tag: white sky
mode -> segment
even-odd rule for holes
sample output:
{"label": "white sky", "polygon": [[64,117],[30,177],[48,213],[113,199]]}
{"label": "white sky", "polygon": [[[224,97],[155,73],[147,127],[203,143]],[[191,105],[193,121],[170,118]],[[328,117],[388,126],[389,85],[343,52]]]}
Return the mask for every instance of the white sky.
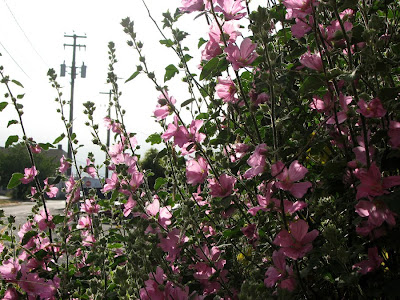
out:
{"label": "white sky", "polygon": [[[100,92],[108,92],[111,87],[106,84],[108,64],[107,44],[112,40],[116,45],[116,52],[118,60],[116,72],[120,79],[120,88],[122,92],[121,105],[128,112],[125,118],[128,130],[136,133],[143,150],[148,149],[145,140],[149,134],[162,131],[160,127],[151,116],[159,94],[152,84],[143,74],[127,84],[123,83],[136,69],[138,58],[134,50],[126,45],[128,37],[122,30],[120,20],[128,16],[134,21],[139,40],[143,41],[146,60],[151,69],[155,70],[157,79],[162,84],[166,66],[172,63],[178,65],[178,60],[171,51],[158,43],[162,38],[149,18],[141,0],[91,1],[73,0],[65,1],[43,0],[39,1],[25,0],[0,0],[0,51],[3,55],[0,59],[0,65],[4,66],[5,74],[19,81],[24,85],[25,89],[13,88],[15,94],[25,93],[25,97],[21,102],[24,106],[23,120],[29,137],[33,137],[37,142],[53,142],[64,130],[60,117],[56,112],[58,105],[54,100],[56,96],[55,90],[51,88],[46,74],[49,68],[54,68],[59,76],[60,65],[65,60],[66,66],[71,66],[72,58],[72,47],[64,48],[64,44],[72,44],[73,38],[65,38],[64,34],[88,35],[86,39],[77,39],[77,43],[86,45],[86,49],[77,50],[76,65],[81,66],[83,61],[87,67],[87,74],[84,80],[78,75],[75,81],[74,106],[74,130],[80,143],[86,145],[78,151],[78,162],[84,164],[88,150],[94,152],[98,163],[102,162],[103,156],[91,142],[91,136],[88,128],[84,124],[86,117],[83,113],[82,103],[89,101],[97,103],[96,120],[99,125],[105,141],[106,131],[101,120],[106,114],[108,95],[101,95]],[[192,72],[198,72],[196,66],[199,62],[198,39],[202,35],[206,40],[208,27],[204,18],[199,18],[193,27],[195,13],[181,17],[179,28],[192,34],[187,41],[192,53],[198,52],[198,56],[192,59]],[[6,128],[9,120],[18,118],[13,106],[9,105],[0,115],[0,145],[3,146],[9,135],[16,134],[22,136],[20,126],[16,125]],[[173,13],[181,4],[180,0],[147,0],[147,4],[154,18],[161,26],[162,12],[169,10]],[[167,83],[170,87],[170,92],[180,103],[189,98],[186,86],[181,83],[178,76]],[[59,77],[58,82],[63,86],[64,100],[70,100],[70,77],[67,73],[66,77]],[[1,97],[0,102],[4,101],[3,96],[5,89],[3,84],[0,88]],[[7,50],[24,71],[19,68],[3,47]],[[66,151],[66,141],[62,141],[63,147]],[[68,108],[65,116],[69,118]],[[257,7],[252,2],[252,9]]]}

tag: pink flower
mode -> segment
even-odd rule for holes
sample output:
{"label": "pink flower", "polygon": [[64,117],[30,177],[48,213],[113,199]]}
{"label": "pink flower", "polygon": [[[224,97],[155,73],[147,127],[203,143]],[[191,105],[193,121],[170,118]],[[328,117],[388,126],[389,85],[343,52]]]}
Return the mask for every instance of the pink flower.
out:
{"label": "pink flower", "polygon": [[167,261],[174,262],[177,258],[181,250],[180,248],[182,244],[183,244],[189,241],[189,240],[179,229],[175,228],[169,232],[166,238],[160,238],[160,242],[158,245],[163,251],[168,253],[167,257],[166,258]]}
{"label": "pink flower", "polygon": [[203,199],[204,198],[200,195],[201,193],[201,186],[199,185],[197,189],[197,192],[192,194],[192,199],[196,201],[199,206],[202,206],[206,205],[210,206],[210,205],[208,201]]}
{"label": "pink flower", "polygon": [[37,144],[33,145],[30,145],[30,148],[32,152],[36,154],[41,153],[41,152],[43,149]]}
{"label": "pink flower", "polygon": [[249,93],[249,97],[250,96],[254,106],[258,106],[259,105],[267,102],[270,98],[270,96],[264,92],[259,94],[256,93],[252,91]]}
{"label": "pink flower", "polygon": [[226,22],[227,21],[232,20],[239,20],[245,16],[247,12],[240,13],[245,7],[241,5],[242,0],[217,0],[217,1],[219,5],[215,9],[216,12],[222,12],[225,17]]}
{"label": "pink flower", "polygon": [[267,145],[264,143],[257,146],[254,152],[247,161],[248,165],[252,167],[251,168],[247,170],[243,176],[244,178],[249,179],[261,174],[265,171],[266,163]]}
{"label": "pink flower", "polygon": [[277,245],[283,248],[280,251],[285,255],[290,258],[296,260],[305,256],[308,252],[312,250],[312,241],[318,236],[319,232],[315,229],[310,232],[308,232],[309,225],[303,220],[301,218],[299,221],[293,222],[289,225],[290,233],[286,230],[281,230],[273,242],[276,246]]}
{"label": "pink flower", "polygon": [[50,199],[51,198],[55,198],[57,195],[59,189],[53,185],[48,185],[48,179],[47,177],[44,181],[45,187],[44,185],[44,190]]}
{"label": "pink flower", "polygon": [[106,193],[107,192],[118,188],[119,186],[119,181],[117,173],[113,172],[111,178],[106,178],[106,183],[103,188],[102,193]]}
{"label": "pink flower", "polygon": [[34,178],[38,173],[34,165],[33,167],[29,168],[25,168],[24,171],[25,172],[24,177],[19,180],[24,184],[27,184],[34,180]]}
{"label": "pink flower", "polygon": [[74,202],[80,199],[80,189],[78,185],[75,181],[72,175],[71,175],[69,179],[65,182],[66,190],[67,195],[66,198],[67,203],[71,201]]}
{"label": "pink flower", "polygon": [[239,159],[245,156],[247,152],[250,148],[250,146],[243,143],[237,143],[233,145],[233,148],[235,152],[235,158],[238,159]]}
{"label": "pink flower", "polygon": [[339,14],[340,19],[344,20],[348,18],[350,18],[354,15],[354,11],[351,9],[346,9]]}
{"label": "pink flower", "polygon": [[109,130],[111,129],[114,133],[118,133],[118,134],[122,133],[122,131],[121,124],[119,122],[111,120],[109,117],[105,117],[104,119],[104,123],[107,129]]}
{"label": "pink flower", "polygon": [[249,239],[251,243],[253,243],[257,241],[259,237],[257,229],[257,225],[255,224],[249,224],[248,226],[241,228],[242,233]]}
{"label": "pink flower", "polygon": [[90,229],[92,224],[92,220],[91,220],[90,216],[82,216],[78,221],[78,223],[76,227],[78,229],[84,229],[88,230]]}
{"label": "pink flower", "polygon": [[[366,150],[367,150],[364,143],[364,139],[363,136],[358,136],[357,139],[359,145],[358,147],[354,147],[352,150],[356,157],[354,161],[352,161],[348,162],[348,166],[351,168],[356,169],[361,163],[362,167],[367,165]],[[373,146],[369,146],[368,149],[370,162],[372,162],[372,157],[374,156],[375,150]],[[368,132],[368,140],[369,138],[370,132],[369,134]]]}
{"label": "pink flower", "polygon": [[209,184],[210,194],[213,197],[226,197],[230,195],[231,195],[234,186],[236,182],[235,178],[226,174],[222,174],[218,179],[218,181],[216,178],[208,179]]}
{"label": "pink flower", "polygon": [[222,52],[222,50],[218,42],[212,39],[210,39],[206,44],[204,49],[202,50],[201,54],[201,58],[202,62],[203,60],[207,61],[221,54]]}
{"label": "pink flower", "polygon": [[[192,275],[203,285],[205,295],[217,292],[220,288],[220,284],[214,280],[222,281],[226,281],[225,277],[227,273],[223,268],[227,261],[221,258],[221,252],[219,248],[215,246],[210,249],[206,245],[202,245],[201,249],[197,247],[196,252],[201,261],[200,261],[190,267],[197,271]],[[219,276],[216,276],[218,270],[219,272]],[[212,262],[212,264],[209,263]]]}
{"label": "pink flower", "polygon": [[309,50],[307,53],[303,54],[300,58],[300,63],[304,66],[314,70],[319,71],[321,72],[323,69],[323,64],[320,53],[319,52],[317,53],[311,54],[311,52]]}
{"label": "pink flower", "polygon": [[396,224],[395,217],[396,214],[392,212],[382,200],[368,201],[364,200],[360,200],[355,207],[355,211],[362,217],[368,217],[368,224],[375,228],[381,226],[385,220],[390,226],[394,226]]}
{"label": "pink flower", "polygon": [[84,169],[85,172],[89,174],[92,178],[95,178],[97,175],[96,169],[94,168],[93,163],[89,158],[86,159],[87,165]]}
{"label": "pink flower", "polygon": [[373,161],[368,171],[364,169],[360,170],[358,176],[361,182],[357,187],[357,193],[356,198],[358,199],[367,197],[368,198],[379,196],[384,195],[382,194],[388,193],[387,189],[391,188],[391,187],[400,185],[400,176],[390,176],[383,178],[379,169]]}
{"label": "pink flower", "polygon": [[[343,36],[340,24],[338,20],[335,20],[331,22],[331,23],[326,29],[326,39],[328,42],[336,40],[338,35],[341,37]],[[347,21],[343,23],[346,32],[347,32],[351,31],[353,27],[353,23]],[[343,40],[343,39],[344,38],[340,39]]]}
{"label": "pink flower", "polygon": [[164,91],[158,98],[158,103],[154,112],[154,115],[157,119],[159,121],[166,118],[169,114],[173,112],[173,108],[176,102],[176,101],[173,97],[168,95],[168,92],[164,90]]}
{"label": "pink flower", "polygon": [[[53,222],[52,221],[53,217],[48,211],[48,214],[46,216],[46,213],[44,209],[43,210],[42,209],[40,213],[41,214],[35,215],[34,219],[37,223],[40,230],[43,231],[48,227],[49,228],[53,229],[55,226]],[[47,216],[48,215],[48,218]]]}
{"label": "pink flower", "polygon": [[233,81],[228,77],[228,79],[223,79],[220,77],[218,77],[218,84],[216,85],[215,90],[220,98],[226,103],[235,103],[239,100],[235,96],[237,89]]}
{"label": "pink flower", "polygon": [[100,205],[96,203],[94,198],[89,198],[91,199],[86,199],[84,203],[82,203],[80,207],[80,211],[85,212],[90,215],[91,214],[98,213],[100,209]]}
{"label": "pink flower", "polygon": [[280,288],[285,289],[289,291],[293,291],[296,286],[296,282],[294,278],[293,271],[292,267],[287,266],[286,263],[284,254],[280,251],[274,251],[272,257],[275,267],[269,267],[265,274],[266,278],[264,280],[264,284],[268,287],[274,287],[278,281],[278,285]]}
{"label": "pink flower", "polygon": [[59,286],[60,280],[56,277],[52,280],[47,280],[47,281],[43,278],[39,277],[38,273],[30,273],[24,272],[18,283],[21,289],[26,292],[28,296],[33,297],[34,299],[38,296],[42,299],[48,299],[53,298]]}
{"label": "pink flower", "polygon": [[3,300],[18,300],[19,298],[17,291],[13,287],[9,287],[6,291],[4,295]]}
{"label": "pink flower", "polygon": [[323,99],[316,95],[314,95],[312,99],[312,103],[309,105],[311,109],[317,110],[318,112],[323,113],[330,114],[332,110],[334,107],[334,103],[331,98],[329,93],[326,93],[323,97]]}
{"label": "pink flower", "polygon": [[180,127],[178,124],[178,120],[177,116],[174,116],[174,122],[169,124],[167,130],[163,133],[161,137],[166,141],[167,141],[173,137],[174,137],[174,145],[176,145],[182,148],[190,140],[189,133],[186,127],[182,125]]}
{"label": "pink flower", "polygon": [[129,196],[127,203],[124,206],[124,210],[123,212],[125,217],[129,216],[132,210],[136,205],[138,203],[131,197],[133,196]]}
{"label": "pink flower", "polygon": [[193,185],[200,184],[207,178],[208,174],[208,170],[209,166],[207,162],[204,158],[200,156],[197,160],[193,159],[189,161],[186,162],[186,173],[187,183]]}
{"label": "pink flower", "polygon": [[[241,35],[240,31],[239,30],[239,24],[235,21],[227,21],[222,25],[222,29],[225,39],[226,42],[228,42],[232,43],[236,41],[237,37]],[[216,22],[214,21],[211,25],[209,30],[209,34],[210,40],[212,40],[220,44],[224,44],[224,40],[221,36],[221,32],[220,28]]]}
{"label": "pink flower", "polygon": [[109,147],[109,154],[111,157],[112,162],[115,164],[120,164],[125,162],[124,151],[124,146],[122,143],[118,143]]}
{"label": "pink flower", "polygon": [[388,133],[389,138],[390,136],[389,144],[394,148],[400,148],[400,122],[392,121],[390,121],[390,123]]}
{"label": "pink flower", "polygon": [[306,182],[296,183],[294,182],[303,179],[308,171],[305,167],[300,164],[296,160],[291,163],[288,170],[284,165],[283,162],[279,161],[275,164],[271,166],[271,172],[272,176],[276,176],[280,181],[276,183],[276,187],[290,192],[294,197],[298,198],[302,198],[309,188],[312,186],[310,182]]}
{"label": "pink flower", "polygon": [[369,118],[378,118],[383,117],[386,113],[387,112],[383,107],[381,102],[379,98],[373,98],[368,104],[362,99],[360,99],[358,103],[359,109],[355,110],[364,116],[364,117]]}
{"label": "pink flower", "polygon": [[0,267],[0,272],[2,279],[9,281],[15,281],[17,277],[18,273],[21,268],[20,264],[19,264],[18,260],[11,259],[3,261],[3,263]]}
{"label": "pink flower", "polygon": [[203,142],[206,136],[204,133],[200,133],[199,131],[200,129],[203,125],[204,121],[202,120],[192,120],[189,129],[188,137],[190,141],[199,143]]}
{"label": "pink flower", "polygon": [[143,182],[144,181],[144,177],[143,173],[139,172],[134,172],[132,175],[130,182],[130,185],[132,189],[132,191],[136,191],[140,186]]}
{"label": "pink flower", "polygon": [[91,235],[86,232],[84,235],[84,239],[82,240],[82,244],[83,246],[87,246],[89,247],[93,246],[96,241],[96,240],[93,235]]}
{"label": "pink flower", "polygon": [[377,247],[373,247],[368,249],[368,259],[360,262],[353,265],[353,269],[358,269],[357,271],[362,274],[365,274],[369,272],[373,271],[379,267],[383,261],[383,260],[378,254],[378,252]]}
{"label": "pink flower", "polygon": [[156,194],[153,199],[153,202],[149,204],[147,202],[145,210],[147,214],[151,216],[156,217],[158,213],[158,224],[164,228],[168,228],[166,227],[171,224],[171,220],[172,215],[170,212],[171,206],[161,207],[160,206],[159,198]]}
{"label": "pink flower", "polygon": [[287,10],[286,19],[297,18],[304,18],[312,13],[312,6],[310,5],[317,6],[318,6],[318,1],[316,0],[283,0],[283,3]]}
{"label": "pink flower", "polygon": [[160,267],[158,265],[155,273],[150,273],[149,276],[149,280],[145,280],[145,288],[140,289],[139,294],[140,292],[140,299],[147,300],[162,300],[166,299],[163,292],[159,288],[159,286],[164,284],[164,282],[166,279],[166,274],[165,276],[163,269]]}
{"label": "pink flower", "polygon": [[205,8],[205,2],[208,2],[208,0],[182,0],[182,7],[178,8],[183,12],[187,12],[190,13],[196,11],[203,11]]}
{"label": "pink flower", "polygon": [[224,50],[227,54],[227,58],[232,64],[234,70],[238,70],[242,67],[249,66],[259,55],[254,51],[258,45],[254,43],[253,44],[250,38],[246,38],[241,42],[240,48],[232,43],[229,44]]}
{"label": "pink flower", "polygon": [[60,164],[59,171],[61,173],[65,173],[71,166],[71,165],[66,159],[64,155],[63,155],[60,160]]}
{"label": "pink flower", "polygon": [[[304,37],[304,35],[310,31],[311,31],[312,27],[308,24],[308,22],[303,19],[295,18],[296,24],[291,26],[292,35],[298,39]],[[310,23],[312,23],[314,22],[311,22],[312,16],[310,16]]]}

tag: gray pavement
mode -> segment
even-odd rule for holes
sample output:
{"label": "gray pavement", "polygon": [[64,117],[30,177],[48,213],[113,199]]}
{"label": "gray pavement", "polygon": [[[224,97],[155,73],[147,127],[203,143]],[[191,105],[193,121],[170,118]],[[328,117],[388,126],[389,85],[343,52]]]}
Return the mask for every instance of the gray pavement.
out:
{"label": "gray pavement", "polygon": [[[0,207],[0,210],[3,210],[6,217],[12,215],[16,217],[16,227],[19,228],[19,226],[25,223],[29,215],[32,215],[32,208],[34,204],[33,202],[20,202],[20,204]],[[65,200],[46,200],[46,205],[52,215],[62,214],[65,207]]]}

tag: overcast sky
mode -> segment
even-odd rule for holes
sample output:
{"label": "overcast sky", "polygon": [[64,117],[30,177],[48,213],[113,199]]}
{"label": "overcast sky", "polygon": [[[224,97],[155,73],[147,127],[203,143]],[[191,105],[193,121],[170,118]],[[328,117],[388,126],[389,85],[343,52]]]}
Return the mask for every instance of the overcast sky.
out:
{"label": "overcast sky", "polygon": [[[60,117],[56,112],[58,105],[54,100],[56,96],[55,90],[51,88],[46,75],[49,68],[54,68],[60,75],[60,64],[64,62],[70,67],[72,59],[72,47],[64,47],[64,44],[72,44],[73,38],[65,38],[64,34],[86,35],[87,39],[78,39],[77,43],[86,45],[86,49],[77,50],[76,65],[81,66],[83,61],[87,67],[86,79],[82,79],[78,74],[75,82],[74,105],[74,129],[80,142],[86,146],[79,151],[78,160],[83,165],[88,151],[92,151],[97,155],[103,155],[90,143],[91,135],[84,123],[86,119],[82,104],[88,100],[97,104],[96,119],[100,126],[105,142],[106,132],[102,124],[102,119],[106,114],[108,96],[99,93],[109,91],[110,87],[106,83],[108,63],[107,46],[110,40],[116,44],[118,62],[116,72],[120,78],[120,88],[122,92],[121,105],[128,111],[125,118],[128,130],[136,133],[143,150],[148,148],[144,141],[149,134],[162,131],[160,127],[151,116],[156,104],[158,93],[150,81],[143,75],[126,84],[123,83],[136,69],[138,58],[134,50],[126,45],[128,37],[122,30],[121,19],[129,16],[135,23],[138,39],[144,42],[144,52],[151,69],[155,70],[157,78],[163,84],[164,68],[171,63],[178,64],[178,60],[171,51],[158,43],[162,38],[148,16],[141,0],[91,1],[72,0],[66,1],[42,0],[38,1],[26,0],[0,0],[0,51],[3,55],[0,59],[0,65],[4,66],[5,74],[19,81],[24,85],[24,89],[14,88],[15,93],[26,93],[21,103],[25,106],[23,118],[28,135],[38,142],[53,142],[64,130]],[[208,27],[204,18],[196,19],[196,26],[192,26],[195,13],[181,17],[180,28],[192,34],[186,42],[192,50],[197,50],[197,41],[200,36],[207,38],[206,34]],[[17,118],[15,110],[9,105],[0,115],[0,143],[2,147],[10,134],[22,135],[18,124],[6,129],[9,120]],[[174,11],[181,4],[181,0],[147,0],[147,4],[156,20],[161,24],[162,12],[169,10]],[[186,92],[187,88],[177,78],[168,82],[171,94],[180,102],[190,98]],[[57,79],[63,87],[64,99],[70,101],[70,79],[68,75]],[[199,62],[199,56],[192,60],[193,71],[197,71],[196,66]],[[1,85],[0,91],[3,96],[5,88]],[[66,151],[66,141],[62,141],[63,147]],[[101,162],[103,157],[96,159]]]}

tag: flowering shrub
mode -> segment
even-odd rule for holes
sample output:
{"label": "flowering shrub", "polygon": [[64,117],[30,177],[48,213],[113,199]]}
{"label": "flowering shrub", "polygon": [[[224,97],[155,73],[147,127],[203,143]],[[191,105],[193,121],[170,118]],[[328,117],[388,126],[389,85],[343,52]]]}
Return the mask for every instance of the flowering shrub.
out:
{"label": "flowering shrub", "polygon": [[[13,174],[8,187],[35,182],[31,198],[36,201],[32,216],[19,230],[16,237],[12,218],[2,237],[0,272],[5,299],[16,299],[23,294],[30,298],[53,299],[137,298],[146,299],[345,299],[371,298],[382,299],[399,297],[399,229],[398,225],[400,182],[399,80],[400,40],[398,26],[400,7],[397,1],[333,1],[286,0],[251,11],[249,1],[233,0],[182,0],[182,6],[174,13],[164,13],[164,38],[161,42],[177,54],[180,60],[179,66],[168,66],[162,84],[148,66],[133,22],[128,18],[122,20],[123,31],[129,36],[128,44],[139,56],[138,68],[126,82],[145,74],[161,94],[154,102],[154,118],[160,125],[160,132],[150,135],[147,142],[165,145],[158,155],[165,163],[166,177],[156,179],[154,186],[148,186],[149,170],[142,170],[138,163],[136,139],[123,122],[124,112],[119,103],[120,89],[113,66],[116,62],[114,43],[109,44],[110,68],[107,79],[114,92],[115,118],[106,117],[105,123],[116,135],[112,146],[108,147],[100,140],[94,116],[95,106],[90,101],[84,106],[95,143],[108,155],[104,165],[113,173],[103,181],[103,191],[109,198],[99,199],[94,190],[82,197],[82,169],[75,164],[76,146],[71,159],[62,158],[54,177],[42,183],[37,180],[33,149],[37,143],[27,137],[22,118],[21,95],[14,96],[12,83],[22,86],[18,81],[11,80],[1,68],[2,83],[6,85],[8,101],[0,103],[0,109],[11,103],[15,106],[32,164],[25,169],[25,174]],[[198,74],[189,68],[190,50],[181,44],[188,34],[176,27],[178,18],[191,18],[195,14],[204,15],[210,27],[209,40],[200,39],[201,59]],[[43,196],[55,194],[54,183],[65,180],[67,205],[63,215],[49,215]],[[71,134],[64,116],[64,100],[54,70],[48,74],[56,93],[66,130],[54,143],[67,136],[72,147],[77,143],[75,134]],[[163,84],[182,71],[191,98],[183,102],[173,97],[174,89]],[[91,154],[84,171],[98,178],[98,164]],[[67,177],[64,172],[74,166],[77,177]],[[18,137],[10,136],[6,146],[18,141]],[[181,111],[182,106],[190,109],[191,117]]]}

